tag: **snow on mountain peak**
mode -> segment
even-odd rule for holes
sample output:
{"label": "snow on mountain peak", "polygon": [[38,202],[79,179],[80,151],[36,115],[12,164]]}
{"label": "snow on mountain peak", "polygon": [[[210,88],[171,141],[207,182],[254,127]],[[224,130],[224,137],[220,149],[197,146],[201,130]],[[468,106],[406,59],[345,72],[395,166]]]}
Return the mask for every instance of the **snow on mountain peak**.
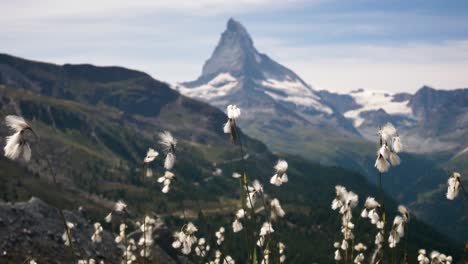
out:
{"label": "snow on mountain peak", "polygon": [[185,87],[183,84],[177,84],[174,88],[183,94],[191,97],[198,98],[206,100],[210,100],[216,98],[228,95],[229,92],[236,87],[238,83],[237,79],[232,76],[231,74],[227,73],[220,73],[212,79],[207,83],[196,87],[190,88]]}
{"label": "snow on mountain peak", "polygon": [[264,93],[268,95],[277,101],[282,101],[286,102],[293,103],[298,106],[312,107],[321,112],[328,114],[332,114],[333,110],[329,107],[320,102],[320,98],[316,95],[312,89],[299,80],[295,80],[288,76],[287,76],[286,80],[281,81],[273,79],[267,79],[256,82],[265,89]]}
{"label": "snow on mountain peak", "polygon": [[359,127],[364,123],[364,118],[360,114],[367,111],[373,111],[381,109],[385,111],[387,114],[394,115],[402,115],[406,116],[413,117],[413,113],[411,108],[409,105],[409,100],[396,100],[395,94],[387,93],[388,92],[359,89],[350,92],[349,95],[353,97],[356,103],[362,107],[356,109],[345,112],[344,115],[345,117],[353,120],[355,127]]}

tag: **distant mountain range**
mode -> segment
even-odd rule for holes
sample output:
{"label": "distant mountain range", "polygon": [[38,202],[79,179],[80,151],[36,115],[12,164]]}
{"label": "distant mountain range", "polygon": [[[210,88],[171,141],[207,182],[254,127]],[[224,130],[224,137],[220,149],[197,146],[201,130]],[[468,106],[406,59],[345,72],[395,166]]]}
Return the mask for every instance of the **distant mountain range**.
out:
{"label": "distant mountain range", "polygon": [[[243,108],[246,114],[241,121],[249,133],[261,139],[275,139],[280,142],[301,136],[304,129],[315,135],[315,141],[327,141],[331,137],[344,137],[350,140],[375,142],[378,127],[388,122],[394,123],[406,140],[407,151],[420,153],[446,151],[460,152],[466,150],[468,134],[468,88],[448,91],[438,90],[425,86],[418,90],[415,94],[403,93],[394,94],[360,89],[345,93],[335,93],[324,90],[315,90],[295,73],[256,49],[252,39],[243,25],[231,18],[212,55],[204,64],[201,76],[195,81],[178,83],[173,87],[187,96],[201,100],[223,109],[229,104],[238,104]],[[280,135],[271,135],[270,130],[281,130]],[[459,137],[464,135],[465,142],[460,142]],[[322,158],[322,161],[329,162],[333,159]]]}
{"label": "distant mountain range", "polygon": [[[379,128],[389,121],[396,126],[404,143],[405,155],[401,166],[385,180],[388,192],[399,201],[413,205],[417,212],[425,216],[433,224],[462,240],[466,238],[458,234],[468,232],[468,220],[462,213],[462,205],[457,203],[449,205],[444,201],[445,183],[449,174],[455,170],[468,175],[468,89],[446,90],[439,90],[426,86],[421,88],[415,93],[388,93],[363,89],[359,89],[345,93],[339,93],[315,89],[292,71],[256,49],[253,41],[244,26],[234,19],[230,19],[212,55],[204,64],[201,76],[194,81],[178,83],[171,87],[190,97],[207,102],[223,110],[230,104],[239,104],[244,114],[238,121],[248,134],[264,142],[269,142],[269,148],[279,153],[290,153],[299,155],[310,160],[351,169],[361,172],[372,182],[377,182],[376,171],[373,167]],[[462,230],[455,231],[450,228],[445,228],[434,210],[434,203],[440,211],[445,206],[454,206],[452,218],[458,220],[458,225]]]}
{"label": "distant mountain range", "polygon": [[[0,53],[0,117],[10,114],[19,114],[30,120],[41,140],[33,142],[33,158],[30,163],[13,162],[0,156],[0,199],[7,201],[25,201],[32,196],[39,197],[49,204],[70,209],[82,206],[95,221],[101,221],[116,200],[123,199],[128,203],[133,215],[150,210],[165,215],[180,215],[180,207],[176,201],[184,200],[188,208],[187,215],[196,215],[194,200],[200,200],[207,218],[214,219],[230,226],[238,199],[238,183],[229,176],[241,168],[238,150],[222,132],[222,125],[227,119],[226,115],[216,108],[181,95],[166,84],[156,80],[144,73],[119,67],[97,67],[90,65],[60,65],[31,61]],[[333,252],[333,234],[339,234],[339,218],[329,213],[335,185],[341,184],[358,193],[362,200],[369,195],[377,195],[378,191],[363,175],[341,168],[326,166],[286,153],[275,155],[261,142],[241,133],[249,157],[246,164],[249,175],[264,182],[265,192],[280,199],[287,214],[281,232],[288,247],[288,258],[292,263],[329,262]],[[157,147],[157,133],[169,129],[178,139],[177,161],[174,171],[178,180],[170,194],[162,194],[158,182],[142,178],[141,161],[148,147]],[[410,249],[413,255],[419,247],[434,248],[455,255],[461,254],[461,246],[415,218],[411,223]],[[37,245],[43,243],[41,236],[33,233],[24,248],[21,241],[8,238],[8,249],[18,249],[7,256],[0,256],[2,263],[19,263],[24,256],[36,252]],[[274,162],[280,157],[288,160],[290,182],[279,191],[268,183]],[[51,173],[46,164],[45,155],[50,159],[57,173],[60,189],[51,186]],[[183,225],[177,216],[167,222],[169,230],[174,230]],[[397,203],[389,197],[385,198],[389,213],[395,212]],[[34,221],[28,224],[31,230],[45,230],[40,222]],[[4,136],[8,134],[6,126],[0,126],[0,143],[4,145]],[[166,242],[159,244],[175,260],[174,253]],[[25,219],[24,215],[36,214],[25,206],[26,212],[16,217],[19,222]],[[355,131],[342,128],[342,132],[354,138],[360,137]],[[156,174],[162,173],[162,162],[159,158],[155,163]],[[0,234],[17,230],[18,226],[7,229],[0,225]],[[57,246],[59,240],[44,246],[44,252],[52,252],[46,248]],[[59,228],[55,228],[50,235],[55,238],[60,238]],[[234,251],[236,259],[242,264],[242,252]],[[42,257],[46,263],[54,258],[56,253]],[[371,244],[373,237],[362,237],[364,243]],[[213,176],[214,169],[221,169],[222,176]],[[8,212],[16,210],[14,206],[3,205]],[[317,251],[310,251],[310,244],[315,245]],[[293,113],[285,105],[282,111]],[[297,113],[294,122],[301,119]],[[446,222],[454,219],[439,218]],[[364,231],[368,226],[362,225]]]}

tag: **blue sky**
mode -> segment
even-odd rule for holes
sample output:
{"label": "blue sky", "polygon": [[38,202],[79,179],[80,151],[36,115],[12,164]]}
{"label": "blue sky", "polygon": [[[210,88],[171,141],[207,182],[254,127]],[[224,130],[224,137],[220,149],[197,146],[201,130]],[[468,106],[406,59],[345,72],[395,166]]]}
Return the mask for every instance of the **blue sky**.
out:
{"label": "blue sky", "polygon": [[1,0],[2,14],[0,18],[0,52],[33,59],[61,63],[91,63],[99,65],[119,65],[144,71],[156,78],[167,82],[188,81],[197,77],[205,60],[210,56],[229,18],[233,17],[243,23],[250,33],[258,50],[297,72],[303,79],[317,89],[344,91],[359,88],[392,91],[415,91],[424,84],[443,89],[468,87],[468,1],[437,1],[433,0],[415,1],[392,0],[388,1],[352,0],[329,1],[313,0],[280,1],[276,0],[241,0],[233,1],[211,0],[188,1],[174,0],[161,0],[157,1],[107,0],[94,1],[22,0],[15,1]]}

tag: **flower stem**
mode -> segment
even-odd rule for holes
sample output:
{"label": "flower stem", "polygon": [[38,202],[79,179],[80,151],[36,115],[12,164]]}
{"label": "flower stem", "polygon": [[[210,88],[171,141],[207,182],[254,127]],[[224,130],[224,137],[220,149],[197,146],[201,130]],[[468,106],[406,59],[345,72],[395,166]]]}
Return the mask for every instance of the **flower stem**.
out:
{"label": "flower stem", "polygon": [[[62,223],[65,229],[71,250],[71,252],[73,256],[74,262],[77,262],[76,255],[74,249],[72,238],[70,231],[67,225],[65,217],[62,209],[58,208],[61,220]],[[38,150],[39,157],[40,156],[41,156],[45,157],[47,164],[48,167],[52,175],[53,182],[58,191],[61,189],[56,179],[56,174],[55,170],[54,170],[50,160],[47,156],[48,155],[41,155]]]}
{"label": "flower stem", "polygon": [[468,194],[465,188],[464,189],[464,185],[463,185],[461,180],[459,178],[458,180],[459,182],[462,190],[465,196],[465,199],[468,199]]}

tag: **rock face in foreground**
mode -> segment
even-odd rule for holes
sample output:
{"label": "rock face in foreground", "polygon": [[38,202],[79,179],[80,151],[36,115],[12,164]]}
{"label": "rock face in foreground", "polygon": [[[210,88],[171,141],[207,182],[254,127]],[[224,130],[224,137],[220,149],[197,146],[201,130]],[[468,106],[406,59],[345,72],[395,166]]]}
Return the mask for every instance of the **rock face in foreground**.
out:
{"label": "rock face in foreground", "polygon": [[[0,263],[23,263],[28,257],[32,257],[39,263],[72,263],[74,262],[70,248],[65,246],[62,239],[62,235],[64,230],[58,209],[54,208],[37,198],[32,198],[27,202],[15,203],[15,204],[0,202]],[[82,212],[76,211],[77,212],[64,211],[66,220],[74,223],[76,227],[73,233],[73,237],[75,249],[78,258],[84,255],[88,258],[93,258],[96,260],[104,260],[105,263],[120,263],[122,251],[115,244],[113,235],[108,232],[104,231],[102,242],[93,244],[90,239],[94,231],[93,222],[89,221]],[[159,247],[155,247],[153,251],[158,263],[171,264],[177,262],[170,257]]]}

